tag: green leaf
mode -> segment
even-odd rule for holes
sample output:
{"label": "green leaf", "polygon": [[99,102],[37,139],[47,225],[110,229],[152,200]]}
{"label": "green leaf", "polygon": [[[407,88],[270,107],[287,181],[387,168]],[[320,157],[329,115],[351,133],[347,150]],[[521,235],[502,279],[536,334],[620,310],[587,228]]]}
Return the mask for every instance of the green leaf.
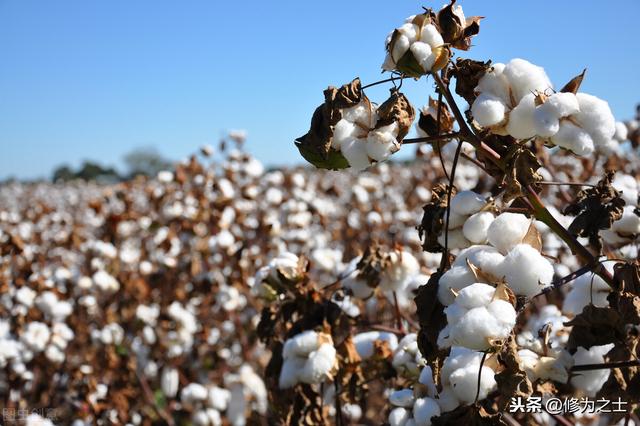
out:
{"label": "green leaf", "polygon": [[347,160],[340,151],[330,149],[325,156],[311,150],[304,146],[300,139],[297,139],[295,143],[303,157],[310,163],[316,167],[322,169],[336,170],[349,168],[350,166]]}
{"label": "green leaf", "polygon": [[422,68],[415,58],[410,49],[396,62],[396,69],[410,77],[419,78],[426,74],[425,70]]}

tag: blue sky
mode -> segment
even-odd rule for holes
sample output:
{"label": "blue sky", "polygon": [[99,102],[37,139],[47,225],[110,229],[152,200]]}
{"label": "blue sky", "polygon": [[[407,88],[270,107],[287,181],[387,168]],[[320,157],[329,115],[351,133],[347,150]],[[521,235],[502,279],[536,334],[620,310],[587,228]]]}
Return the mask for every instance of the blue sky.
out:
{"label": "blue sky", "polygon": [[[436,3],[405,1],[255,1],[73,0],[0,0],[0,179],[11,175],[23,178],[46,177],[58,163],[79,164],[85,157],[120,167],[123,154],[140,146],[153,146],[166,156],[180,160],[205,143],[215,143],[226,129],[247,129],[250,138],[246,147],[267,165],[289,164],[301,162],[292,140],[306,132],[313,109],[322,101],[322,91],[328,84],[339,85],[358,75],[366,83],[379,79],[385,35],[407,16],[420,10],[421,5],[439,7],[443,0]],[[558,87],[586,67],[589,73],[581,89],[608,100],[617,118],[629,118],[640,99],[640,56],[637,51],[637,20],[640,4],[637,0],[621,0],[613,4],[602,1],[530,1],[497,0],[482,2],[467,0],[461,2],[467,15],[484,15],[480,33],[467,57],[504,61],[518,56],[543,66]],[[424,80],[403,85],[414,105],[421,106],[433,89]],[[384,101],[386,88],[367,91],[373,100]]]}

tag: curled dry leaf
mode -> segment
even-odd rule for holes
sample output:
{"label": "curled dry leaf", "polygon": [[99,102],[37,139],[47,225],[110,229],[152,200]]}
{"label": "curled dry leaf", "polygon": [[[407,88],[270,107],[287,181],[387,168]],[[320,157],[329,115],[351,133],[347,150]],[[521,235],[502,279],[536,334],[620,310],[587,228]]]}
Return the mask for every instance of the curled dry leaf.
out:
{"label": "curled dry leaf", "polygon": [[[433,188],[431,201],[423,207],[423,215],[421,223],[418,227],[419,235],[419,239],[424,240],[422,243],[423,250],[434,253],[441,252],[445,249],[438,242],[438,237],[445,229],[447,203],[447,196],[448,186],[445,184],[438,184]],[[454,187],[451,195],[452,197],[457,193]]]}
{"label": "curled dry leaf", "polygon": [[598,346],[623,341],[625,337],[625,325],[619,313],[610,307],[600,308],[593,305],[587,305],[580,314],[564,325],[572,328],[567,345],[567,349],[571,352],[575,352],[579,346],[588,349],[594,346]]}
{"label": "curled dry leaf", "polygon": [[464,99],[471,106],[477,97],[475,90],[479,81],[491,67],[491,61],[484,62],[469,59],[457,58],[455,66],[451,70],[451,74],[455,79],[456,83],[455,88],[455,92]]}
{"label": "curled dry leaf", "polygon": [[586,71],[586,67],[582,72],[582,73],[576,76],[569,81],[560,91],[560,92],[565,93],[570,93],[577,94],[584,78]]}
{"label": "curled dry leaf", "polygon": [[526,399],[533,393],[533,387],[527,376],[526,372],[520,367],[521,360],[518,354],[518,349],[515,340],[514,334],[512,333],[506,343],[501,349],[498,355],[498,360],[505,367],[502,371],[494,376],[497,383],[500,394],[498,405],[501,411],[506,409],[513,398],[520,397]]}
{"label": "curled dry leaf", "polygon": [[[418,121],[418,127],[428,136],[434,136],[440,134],[450,133],[454,127],[454,119],[447,105],[443,102],[439,103],[436,99],[429,97],[428,106],[421,111]],[[440,116],[440,122],[438,126],[438,113]]]}
{"label": "curled dry leaf", "polygon": [[472,37],[478,34],[480,30],[480,21],[484,18],[477,15],[466,19],[461,6],[455,4],[457,0],[452,0],[451,3],[440,10],[437,15],[437,23],[441,34],[445,42],[449,44],[453,47],[462,50],[469,50],[471,46],[471,41]]}
{"label": "curled dry leaf", "polygon": [[403,94],[396,89],[392,89],[390,97],[378,107],[378,121],[375,128],[378,128],[386,126],[396,122],[398,123],[398,132],[397,141],[401,142],[408,133],[415,118],[415,111],[404,94]]}

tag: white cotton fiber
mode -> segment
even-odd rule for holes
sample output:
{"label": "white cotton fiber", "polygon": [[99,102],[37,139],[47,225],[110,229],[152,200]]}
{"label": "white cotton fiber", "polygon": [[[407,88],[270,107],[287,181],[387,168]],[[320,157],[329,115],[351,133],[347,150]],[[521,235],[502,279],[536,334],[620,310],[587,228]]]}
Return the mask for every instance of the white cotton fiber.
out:
{"label": "white cotton fiber", "polygon": [[291,357],[293,358],[288,358],[283,361],[279,378],[279,389],[287,389],[292,387],[296,385],[299,380],[299,376],[301,373],[305,363],[305,358],[297,357]]}
{"label": "white cotton fiber", "polygon": [[311,353],[308,358],[300,374],[300,381],[310,384],[319,383],[325,379],[336,363],[336,350],[332,343],[325,343],[319,346],[317,351]]}
{"label": "white cotton fiber", "polygon": [[612,139],[615,133],[615,120],[607,102],[596,97],[585,93],[578,93],[577,96],[580,108],[579,112],[573,116],[578,125],[588,132],[596,145],[607,142]]}
{"label": "white cotton fiber", "polygon": [[425,365],[421,371],[418,382],[423,385],[427,387],[427,394],[433,398],[437,393],[437,391],[433,377],[433,372],[430,366]]}
{"label": "white cotton fiber", "polygon": [[438,402],[442,413],[452,411],[460,405],[460,402],[455,393],[450,385],[448,385],[443,387],[442,391],[438,394]]}
{"label": "white cotton fiber", "polygon": [[[458,399],[462,402],[468,404],[473,403],[477,393],[479,401],[485,398],[497,385],[494,376],[495,374],[493,370],[484,365],[480,371],[480,363],[467,365],[454,371],[449,378],[453,391]],[[480,372],[480,389],[478,394],[478,376]]]}
{"label": "white cotton fiber", "polygon": [[432,55],[432,50],[430,45],[426,43],[422,42],[416,42],[412,44],[410,49],[418,63],[422,67],[425,72],[430,70],[433,65],[435,61],[435,55]]}
{"label": "white cotton fiber", "polygon": [[389,395],[389,402],[393,405],[399,407],[406,407],[404,408],[412,407],[415,401],[414,394],[412,389],[400,389],[402,390],[397,390],[393,392]]}
{"label": "white cotton fiber", "polygon": [[572,151],[578,155],[590,155],[595,149],[593,140],[587,132],[581,128],[568,121],[563,120],[560,125],[558,132],[553,136],[551,138],[551,142],[556,145]]}
{"label": "white cotton fiber", "polygon": [[[448,229],[453,229],[461,227],[465,222],[467,219],[467,215],[457,214],[453,212],[453,209],[450,209],[448,220]],[[447,218],[446,213],[442,221],[446,222]]]}
{"label": "white cotton fiber", "polygon": [[[381,128],[373,131],[369,132],[366,143],[366,154],[372,159],[378,161],[382,161],[386,159],[394,152],[398,150],[398,147],[396,139],[396,135],[389,131],[383,131]],[[397,125],[397,121],[393,124]]]}
{"label": "white cotton fiber", "polygon": [[460,215],[468,216],[477,212],[486,205],[486,200],[481,195],[471,191],[461,191],[454,196],[451,200],[451,212]]}
{"label": "white cotton fiber", "polygon": [[534,114],[534,127],[537,135],[544,138],[548,138],[554,135],[558,132],[560,125],[559,119],[557,115],[553,112],[547,109],[539,107],[535,109]]}
{"label": "white cotton fiber", "polygon": [[397,407],[392,410],[389,415],[388,420],[390,426],[406,426],[407,422],[411,417],[411,412],[405,408]]}
{"label": "white cotton fiber", "polygon": [[535,249],[527,244],[519,244],[508,252],[501,267],[502,273],[506,281],[515,294],[530,297],[535,295],[550,285],[553,278],[554,270],[550,262],[546,259]]}
{"label": "white cotton fiber", "polygon": [[535,98],[534,94],[530,93],[525,96],[522,99],[519,103],[511,112],[509,116],[509,120],[506,126],[507,133],[517,139],[528,139],[534,137],[536,134],[536,130],[534,121],[535,103]]}
{"label": "white cotton fiber", "polygon": [[415,42],[417,40],[418,32],[418,28],[415,24],[411,23],[406,23],[404,24],[398,28],[398,31],[407,37],[411,43]]}
{"label": "white cotton fiber", "polygon": [[355,124],[344,119],[342,119],[334,126],[334,132],[332,142],[332,147],[335,149],[340,149],[342,143],[348,140],[355,138],[356,128]]}
{"label": "white cotton fiber", "polygon": [[[449,249],[458,249],[467,247],[471,244],[464,236],[462,229],[458,228],[456,229],[450,229],[448,232],[447,240],[446,242]],[[439,235],[437,240],[440,245],[444,247],[445,245],[445,234],[444,232]]]}
{"label": "white cotton fiber", "polygon": [[505,118],[506,106],[502,100],[498,97],[489,93],[481,93],[473,102],[471,110],[473,117],[480,126],[485,127],[490,127],[501,123]]}
{"label": "white cotton fiber", "polygon": [[466,220],[463,226],[463,234],[467,240],[474,244],[483,244],[487,242],[487,238],[488,229],[494,219],[493,213],[486,211],[482,212],[479,212],[472,215]]}
{"label": "white cotton fiber", "polygon": [[[575,372],[571,379],[570,383],[576,388],[582,390],[588,397],[594,397],[608,379],[610,374],[610,369],[595,370]],[[583,347],[579,347],[574,355],[574,365],[593,364],[603,363],[605,355],[614,347],[613,343],[608,345],[594,346],[587,350]]]}
{"label": "white cotton fiber", "polygon": [[592,304],[597,307],[605,307],[610,306],[607,297],[612,289],[602,278],[592,273],[579,276],[572,284],[571,289],[564,299],[562,310],[564,313],[576,315],[582,312],[585,306]]}
{"label": "white cotton fiber", "polygon": [[422,32],[420,37],[420,41],[429,44],[433,48],[443,45],[444,41],[441,34],[438,31],[436,27],[432,24],[428,24],[423,27]]}
{"label": "white cotton fiber", "polygon": [[509,82],[502,72],[504,72],[505,64],[497,63],[493,65],[492,69],[485,74],[479,81],[475,91],[479,93],[487,93],[497,97],[502,100],[502,103],[506,105],[510,105],[509,86]]}
{"label": "white cotton fiber", "polygon": [[400,34],[395,40],[391,54],[394,61],[396,64],[409,49],[411,42],[407,36]]}
{"label": "white cotton fiber", "polygon": [[374,349],[374,341],[383,341],[387,342],[390,350],[395,351],[398,346],[398,341],[396,335],[388,332],[374,331],[360,333],[354,336],[353,342],[360,357],[364,359],[369,358],[373,355]]}
{"label": "white cotton fiber", "polygon": [[553,87],[543,68],[535,65],[523,59],[516,58],[511,60],[506,66],[504,70],[504,74],[511,86],[513,94],[518,101],[526,96],[535,92],[543,92]]}
{"label": "white cotton fiber", "polygon": [[418,398],[415,402],[413,408],[413,415],[416,426],[431,426],[431,418],[437,416],[441,414],[440,408],[438,404],[434,399],[430,398]]}
{"label": "white cotton fiber", "polygon": [[502,253],[506,253],[516,245],[521,243],[527,232],[531,223],[530,219],[521,214],[506,212],[497,216],[488,228],[487,234],[489,242]]}
{"label": "white cotton fiber", "polygon": [[616,130],[614,134],[614,139],[621,142],[627,140],[628,136],[628,130],[626,125],[622,122],[617,121],[615,125]]}
{"label": "white cotton fiber", "polygon": [[466,309],[470,309],[488,305],[491,301],[495,292],[495,288],[490,285],[479,283],[474,283],[474,284],[464,288],[459,292],[458,296],[455,300],[455,305],[458,305]]}
{"label": "white cotton fiber", "polygon": [[551,114],[557,118],[562,118],[576,113],[580,111],[578,100],[575,94],[571,93],[558,92],[553,94],[547,98],[543,105],[539,106],[537,110],[543,110]]}
{"label": "white cotton fiber", "polygon": [[621,218],[613,223],[611,230],[625,237],[634,237],[640,233],[640,217],[634,212],[635,208],[634,205],[626,205],[623,210],[623,214]]}
{"label": "white cotton fiber", "polygon": [[286,341],[282,353],[284,358],[288,358],[294,356],[306,356],[313,351],[317,350],[319,346],[319,337],[318,333],[312,330],[307,330],[291,338]]}
{"label": "white cotton fiber", "polygon": [[352,168],[357,171],[364,170],[370,165],[370,161],[367,152],[365,143],[356,139],[344,141],[340,148],[343,155],[347,160]]}
{"label": "white cotton fiber", "polygon": [[453,303],[455,299],[454,291],[457,292],[463,288],[476,282],[476,278],[467,266],[454,266],[447,271],[440,277],[438,291],[438,299],[443,305],[447,306]]}

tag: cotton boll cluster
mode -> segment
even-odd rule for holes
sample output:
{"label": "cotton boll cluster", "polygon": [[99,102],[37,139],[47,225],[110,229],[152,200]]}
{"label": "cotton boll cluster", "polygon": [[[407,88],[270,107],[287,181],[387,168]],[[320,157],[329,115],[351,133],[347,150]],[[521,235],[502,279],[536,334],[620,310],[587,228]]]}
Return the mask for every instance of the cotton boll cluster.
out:
{"label": "cotton boll cluster", "polygon": [[290,388],[294,386],[298,383],[314,384],[321,383],[332,377],[332,372],[336,367],[337,362],[336,353],[331,336],[325,333],[320,333],[313,331],[306,331],[287,340],[284,345],[282,355],[284,360],[280,374],[279,381],[279,387],[282,389]]}
{"label": "cotton boll cluster", "polygon": [[436,26],[431,22],[427,14],[411,16],[405,20],[404,24],[389,34],[385,43],[387,54],[382,67],[383,71],[392,71],[397,70],[418,77],[432,71],[436,71],[443,66],[442,61],[448,59],[450,53],[443,47],[444,41]]}
{"label": "cotton boll cluster", "polygon": [[[569,318],[562,313],[555,305],[546,305],[540,309],[538,313],[531,316],[523,330],[517,335],[517,342],[519,346],[529,349],[540,354],[551,351],[556,352],[562,350],[565,346],[568,340],[570,328],[566,327],[564,323],[568,322]],[[543,341],[540,337],[541,332],[546,334],[547,347],[545,350]]]}
{"label": "cotton boll cluster", "polygon": [[[490,225],[494,221],[494,216],[492,212],[482,210],[487,206],[487,201],[480,195],[472,191],[461,191],[451,198],[451,206],[449,216],[449,230],[447,238],[447,243],[448,247],[453,249],[460,248],[464,248],[474,244],[483,244],[487,242],[487,232]],[[444,230],[438,238],[438,242],[441,246],[445,246],[445,235]]]}
{"label": "cotton boll cluster", "polygon": [[398,346],[393,355],[392,365],[399,374],[408,377],[417,377],[420,373],[420,368],[427,364],[418,348],[417,337],[416,333],[410,333],[403,337],[398,344]]}
{"label": "cotton boll cluster", "polygon": [[505,300],[496,298],[496,288],[482,283],[476,283],[462,289],[455,298],[454,303],[444,308],[448,324],[440,333],[437,344],[442,348],[453,346],[460,346],[476,350],[485,350],[508,337],[516,323],[516,312],[512,304]]}
{"label": "cotton boll cluster", "polygon": [[[494,377],[495,371],[485,363],[480,367],[482,359],[482,353],[471,350],[466,348],[454,346],[445,360],[440,373],[442,390],[439,394],[438,401],[442,412],[452,411],[460,405],[464,405],[473,403],[478,395],[478,401],[486,398],[489,393],[496,389],[497,385]],[[480,375],[480,386],[478,390],[478,378]]]}
{"label": "cotton boll cluster", "polygon": [[[598,369],[600,370],[583,371],[575,372],[571,379],[570,383],[577,389],[581,391],[588,397],[594,397],[608,379],[610,374],[610,369]],[[573,357],[575,366],[586,364],[594,364],[603,363],[605,355],[613,348],[614,344],[606,344],[608,345],[593,346],[588,350],[582,347],[578,347],[576,352]]]}
{"label": "cotton boll cluster", "polygon": [[607,153],[615,149],[618,143],[614,138],[616,131],[616,124],[608,104],[597,97],[583,93],[559,92],[552,92],[552,85],[543,69],[521,59],[515,59],[506,64],[497,64],[480,79],[476,88],[477,97],[470,109],[476,121],[480,126],[490,128],[492,132],[503,135],[507,134],[517,139],[541,138],[554,145],[570,150],[579,155],[589,155],[597,149]]}

